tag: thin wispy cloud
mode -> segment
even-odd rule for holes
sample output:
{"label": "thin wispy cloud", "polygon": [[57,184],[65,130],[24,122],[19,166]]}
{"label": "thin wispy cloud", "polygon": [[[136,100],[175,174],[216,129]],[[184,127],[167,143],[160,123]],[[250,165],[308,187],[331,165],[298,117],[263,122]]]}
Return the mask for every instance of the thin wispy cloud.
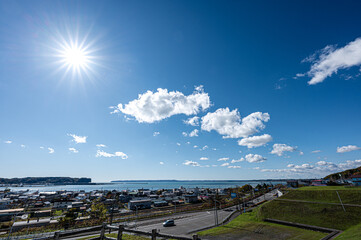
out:
{"label": "thin wispy cloud", "polygon": [[49,154],[53,154],[55,151],[53,148],[48,147]]}
{"label": "thin wispy cloud", "polygon": [[347,146],[337,147],[337,153],[342,153],[349,152],[353,151],[360,150],[361,148],[355,145],[349,145]]}
{"label": "thin wispy cloud", "polygon": [[78,153],[79,151],[77,149],[73,148],[68,148],[70,152],[74,153]]}
{"label": "thin wispy cloud", "polygon": [[9,144],[13,143],[12,142],[11,140],[7,140],[5,141],[4,142],[4,143]]}
{"label": "thin wispy cloud", "polygon": [[127,159],[128,157],[128,155],[122,152],[109,153],[102,150],[97,150],[97,152],[95,156],[98,157],[104,157],[108,158],[115,157],[120,157],[122,159]]}
{"label": "thin wispy cloud", "polygon": [[338,71],[342,69],[347,69],[352,67],[361,66],[361,38],[357,38],[357,39],[349,43],[342,47],[338,48],[330,45],[319,51],[307,58],[302,61],[305,62],[311,62],[312,64],[310,69],[307,73],[303,74],[301,73],[296,75],[296,77],[301,77],[306,75],[312,78],[308,82],[309,85],[314,85],[323,82],[326,78],[330,77],[334,74],[337,74]]}

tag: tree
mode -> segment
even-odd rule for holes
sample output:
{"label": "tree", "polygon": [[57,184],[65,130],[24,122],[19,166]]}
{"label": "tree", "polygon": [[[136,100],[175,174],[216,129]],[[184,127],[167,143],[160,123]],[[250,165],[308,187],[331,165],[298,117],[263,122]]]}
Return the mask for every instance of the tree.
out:
{"label": "tree", "polygon": [[65,215],[59,219],[59,224],[65,228],[66,229],[68,229],[72,224],[73,226],[78,215],[75,208],[71,208],[71,209],[67,211]]}
{"label": "tree", "polygon": [[103,203],[101,203],[96,201],[92,203],[91,209],[91,213],[90,211],[91,218],[98,219],[96,220],[102,221],[106,219],[106,216],[107,210]]}

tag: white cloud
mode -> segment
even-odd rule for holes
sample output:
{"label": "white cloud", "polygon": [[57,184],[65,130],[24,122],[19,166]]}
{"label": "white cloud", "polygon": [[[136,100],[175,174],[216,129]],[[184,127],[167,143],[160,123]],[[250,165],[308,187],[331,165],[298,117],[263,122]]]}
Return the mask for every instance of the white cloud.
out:
{"label": "white cloud", "polygon": [[300,150],[299,155],[303,156],[301,155],[304,155],[304,153],[305,152],[301,151]]}
{"label": "white cloud", "polygon": [[272,139],[271,135],[267,134],[263,134],[265,135],[255,136],[244,138],[238,141],[238,144],[241,146],[246,146],[249,148],[259,147],[264,145],[271,141],[272,141]]}
{"label": "white cloud", "polygon": [[69,152],[70,151],[74,153],[78,153],[79,151],[77,149],[73,148],[69,148]]}
{"label": "white cloud", "polygon": [[40,149],[44,149],[44,147],[42,146],[40,146]]}
{"label": "white cloud", "polygon": [[197,162],[188,160],[184,160],[186,161],[182,164],[184,165],[196,167],[199,167],[201,165]]}
{"label": "white cloud", "polygon": [[205,157],[201,157],[200,160],[209,160],[209,158]]}
{"label": "white cloud", "polygon": [[194,145],[193,148],[198,148],[198,146],[196,145]]}
{"label": "white cloud", "polygon": [[49,153],[50,154],[52,154],[56,151],[52,148],[48,147]]}
{"label": "white cloud", "polygon": [[175,143],[179,146],[181,146],[181,144],[179,143]]}
{"label": "white cloud", "polygon": [[194,129],[193,131],[189,133],[189,137],[198,137],[198,134],[199,130],[198,129]]}
{"label": "white cloud", "polygon": [[290,146],[289,146],[285,144],[274,144],[272,149],[271,154],[275,154],[279,156],[283,156],[284,152],[293,152],[298,148]]}
{"label": "white cloud", "polygon": [[153,136],[157,136],[161,133],[159,132],[155,132],[154,131]]}
{"label": "white cloud", "polygon": [[160,161],[162,162],[159,162],[160,165],[164,165],[164,162]]}
{"label": "white cloud", "polygon": [[213,130],[217,131],[219,134],[223,135],[223,138],[236,138],[247,137],[265,128],[264,122],[268,122],[270,118],[268,113],[255,112],[247,116],[242,119],[237,109],[230,111],[229,108],[221,108],[212,113],[208,113],[202,117],[201,125],[201,129],[209,132]]}
{"label": "white cloud", "polygon": [[23,148],[25,148],[27,146],[23,144],[19,145]]}
{"label": "white cloud", "polygon": [[220,158],[216,161],[228,161],[230,159],[225,157],[224,158]]}
{"label": "white cloud", "polygon": [[206,145],[204,146],[199,150],[204,150],[208,149],[208,146]]}
{"label": "white cloud", "polygon": [[361,148],[354,145],[349,145],[347,146],[337,147],[337,153],[343,153],[353,151],[360,150]]}
{"label": "white cloud", "polygon": [[188,142],[190,141],[186,142],[187,145],[188,143],[188,145],[192,143]]}
{"label": "white cloud", "polygon": [[320,150],[315,150],[310,153],[320,153],[322,151]]}
{"label": "white cloud", "polygon": [[174,115],[181,114],[189,115],[198,114],[202,110],[207,110],[210,106],[210,99],[208,93],[205,93],[202,88],[197,87],[195,91],[191,95],[185,96],[182,92],[176,91],[169,91],[166,89],[158,88],[157,92],[147,91],[146,93],[138,95],[138,99],[131,101],[127,104],[119,104],[114,108],[115,110],[111,113],[117,113],[121,112],[124,114],[132,116],[139,122],[153,123],[170,117]]}
{"label": "white cloud", "polygon": [[4,141],[4,143],[9,144],[13,143],[12,142],[11,140],[6,140],[8,141]]}
{"label": "white cloud", "polygon": [[220,165],[222,167],[231,165],[228,163],[224,163]]}
{"label": "white cloud", "polygon": [[199,126],[199,119],[201,119],[197,116],[193,116],[195,117],[188,118],[187,120],[183,120],[184,123],[188,125],[195,126]]}
{"label": "white cloud", "polygon": [[104,147],[108,147],[106,145],[102,144],[97,144],[96,147],[100,148]]}
{"label": "white cloud", "polygon": [[307,74],[311,79],[307,84],[312,85],[317,84],[323,82],[326,78],[331,76],[339,70],[361,65],[361,38],[357,38],[357,39],[349,43],[345,46],[340,48],[336,48],[332,46],[327,46],[323,49],[317,54],[315,54],[310,57],[305,59],[304,62],[310,62],[313,64]]}
{"label": "white cloud", "polygon": [[198,137],[199,130],[198,129],[194,129],[193,131],[188,134],[187,132],[182,132],[182,135],[185,137],[189,136],[190,137]]}
{"label": "white cloud", "polygon": [[71,140],[77,143],[77,144],[80,143],[86,143],[87,136],[78,136],[74,134],[66,134],[69,136],[73,137],[73,140]]}
{"label": "white cloud", "polygon": [[250,163],[258,163],[263,162],[267,159],[266,158],[260,155],[256,154],[249,154],[245,156],[245,160],[249,162]]}
{"label": "white cloud", "polygon": [[123,159],[127,159],[129,157],[124,153],[122,152],[108,153],[102,150],[97,150],[96,157],[119,157]]}
{"label": "white cloud", "polygon": [[244,161],[246,159],[242,158],[237,160],[235,159],[234,158],[231,162],[231,163],[235,163]]}
{"label": "white cloud", "polygon": [[240,166],[228,166],[228,168],[239,169],[242,167]]}

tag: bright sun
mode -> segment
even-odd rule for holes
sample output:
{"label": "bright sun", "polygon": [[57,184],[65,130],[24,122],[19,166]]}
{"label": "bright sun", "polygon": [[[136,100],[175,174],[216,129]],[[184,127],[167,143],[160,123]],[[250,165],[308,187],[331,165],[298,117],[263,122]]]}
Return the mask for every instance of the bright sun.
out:
{"label": "bright sun", "polygon": [[63,56],[66,63],[71,66],[76,68],[85,66],[88,62],[89,61],[89,57],[84,49],[79,48],[81,47],[74,46],[70,48],[64,50],[64,56]]}
{"label": "bright sun", "polygon": [[74,78],[81,79],[86,76],[90,77],[95,74],[94,68],[96,64],[97,57],[93,54],[97,51],[94,48],[93,44],[87,43],[86,38],[81,41],[79,41],[78,37],[65,39],[64,37],[60,36],[55,40],[56,46],[52,49],[56,50],[54,55],[57,59],[55,63],[60,64],[59,69],[65,69],[64,77],[70,73]]}

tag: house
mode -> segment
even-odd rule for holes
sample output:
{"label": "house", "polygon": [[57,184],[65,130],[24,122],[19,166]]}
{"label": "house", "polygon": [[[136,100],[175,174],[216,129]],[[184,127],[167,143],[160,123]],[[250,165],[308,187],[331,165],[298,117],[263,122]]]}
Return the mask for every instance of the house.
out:
{"label": "house", "polygon": [[152,204],[152,200],[150,199],[145,199],[143,200],[135,200],[129,201],[128,206],[128,208],[132,210],[141,209],[150,209]]}
{"label": "house", "polygon": [[196,195],[184,195],[184,199],[185,203],[197,203],[198,201],[198,196]]}
{"label": "house", "polygon": [[312,186],[327,186],[326,182],[327,181],[323,180],[319,179],[321,180],[312,180],[311,185]]}
{"label": "house", "polygon": [[154,207],[159,207],[168,206],[168,202],[166,201],[154,201],[153,203]]}
{"label": "house", "polygon": [[361,186],[361,174],[355,174],[357,175],[353,175],[350,177],[354,186]]}

